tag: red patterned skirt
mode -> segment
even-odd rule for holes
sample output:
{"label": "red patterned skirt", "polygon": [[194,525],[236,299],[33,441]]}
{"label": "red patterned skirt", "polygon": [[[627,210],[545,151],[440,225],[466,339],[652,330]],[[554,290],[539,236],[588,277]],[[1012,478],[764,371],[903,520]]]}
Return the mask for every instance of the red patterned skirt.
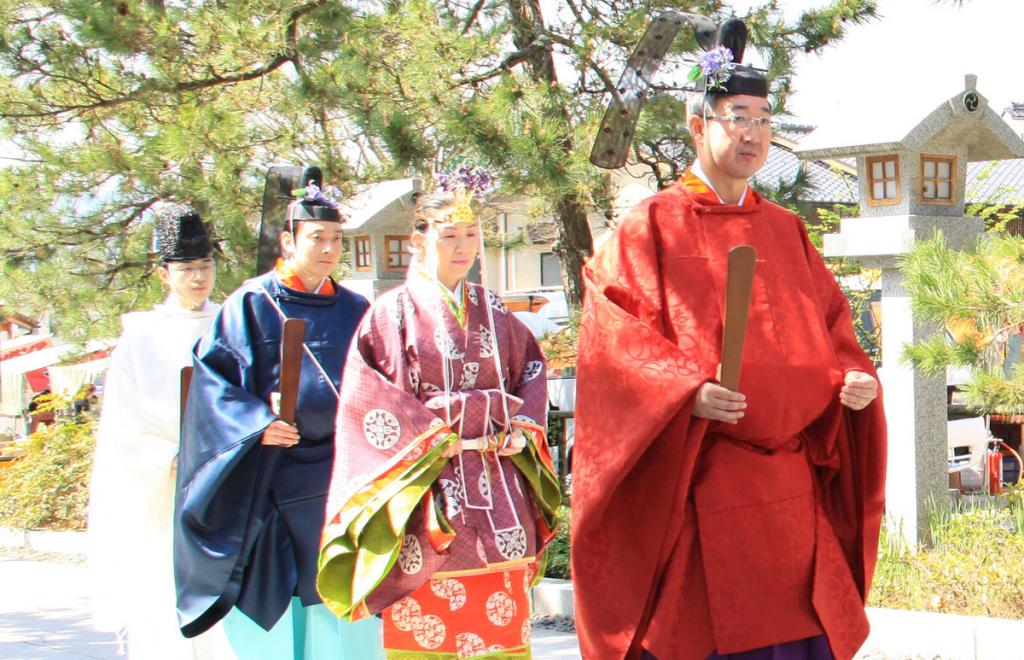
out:
{"label": "red patterned skirt", "polygon": [[492,567],[485,569],[439,573],[422,585],[414,592],[383,611],[383,645],[389,660],[426,660],[474,658],[494,658],[522,660],[531,658],[530,645],[529,589],[532,572],[520,565],[505,569]]}

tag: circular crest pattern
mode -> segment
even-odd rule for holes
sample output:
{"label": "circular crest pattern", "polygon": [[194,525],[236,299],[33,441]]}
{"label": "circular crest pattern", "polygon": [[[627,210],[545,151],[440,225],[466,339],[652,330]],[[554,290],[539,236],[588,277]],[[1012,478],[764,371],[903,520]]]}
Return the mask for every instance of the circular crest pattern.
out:
{"label": "circular crest pattern", "polygon": [[397,418],[393,413],[383,409],[374,409],[367,412],[364,417],[363,424],[364,435],[369,444],[379,449],[389,449],[395,446],[401,435],[401,427]]}
{"label": "circular crest pattern", "polygon": [[427,615],[420,618],[417,622],[413,631],[414,637],[417,643],[422,647],[428,649],[433,649],[438,647],[444,642],[446,635],[446,628],[442,620],[438,617],[434,615]]}
{"label": "circular crest pattern", "polygon": [[463,364],[463,373],[460,382],[460,390],[464,391],[474,389],[476,385],[480,369],[480,364],[477,362],[468,362]]}
{"label": "circular crest pattern", "polygon": [[527,362],[523,375],[523,382],[530,382],[540,376],[544,368],[544,362],[537,360]]}
{"label": "circular crest pattern", "polygon": [[494,342],[493,335],[488,327],[480,324],[480,358],[489,358],[494,356]]}
{"label": "circular crest pattern", "polygon": [[441,580],[431,580],[430,584],[432,592],[438,597],[448,601],[451,612],[461,608],[465,605],[467,598],[467,591],[464,585],[457,580],[451,579],[445,579]]}
{"label": "circular crest pattern", "polygon": [[417,621],[422,617],[422,609],[418,602],[410,597],[406,597],[394,604],[391,608],[391,617],[394,624],[397,629],[404,632],[408,632],[413,630]]}
{"label": "circular crest pattern", "polygon": [[502,556],[510,560],[524,558],[527,548],[527,538],[525,530],[522,526],[509,530],[504,530],[496,533],[495,538],[496,547]]}
{"label": "circular crest pattern", "polygon": [[491,307],[496,311],[502,313],[507,313],[507,310],[505,306],[498,297],[491,289],[487,289],[488,300]]}
{"label": "circular crest pattern", "polygon": [[492,594],[488,599],[486,605],[486,614],[489,621],[496,626],[507,626],[511,621],[515,614],[516,609],[515,602],[507,593],[499,591]]}
{"label": "circular crest pattern", "polygon": [[456,636],[456,641],[457,657],[461,659],[464,658],[471,658],[488,652],[484,641],[480,636],[473,633],[461,633]]}
{"label": "circular crest pattern", "polygon": [[441,485],[444,497],[446,515],[450,518],[455,516],[462,512],[461,488],[461,484],[456,473],[456,480],[442,479],[439,480]]}
{"label": "circular crest pattern", "polygon": [[398,558],[398,563],[401,570],[407,574],[418,574],[423,567],[423,559],[422,548],[419,539],[414,535],[409,534],[404,537],[403,545]]}

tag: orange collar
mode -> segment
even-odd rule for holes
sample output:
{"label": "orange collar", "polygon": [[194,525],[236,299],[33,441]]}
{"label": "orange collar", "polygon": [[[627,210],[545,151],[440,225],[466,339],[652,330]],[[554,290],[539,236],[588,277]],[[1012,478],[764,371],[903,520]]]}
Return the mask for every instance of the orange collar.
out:
{"label": "orange collar", "polygon": [[[275,266],[275,270],[283,285],[294,290],[304,292],[308,292],[306,287],[302,279],[289,261],[287,261],[282,258],[278,258]],[[321,295],[335,295],[335,288],[330,278],[326,277],[321,283],[318,288],[314,293]]]}
{"label": "orange collar", "polygon": [[[681,185],[702,204],[719,206],[723,205],[715,191],[704,181],[692,172],[692,167],[688,166],[679,180],[679,184]],[[742,206],[743,207],[753,206],[756,202],[757,194],[749,185]]]}

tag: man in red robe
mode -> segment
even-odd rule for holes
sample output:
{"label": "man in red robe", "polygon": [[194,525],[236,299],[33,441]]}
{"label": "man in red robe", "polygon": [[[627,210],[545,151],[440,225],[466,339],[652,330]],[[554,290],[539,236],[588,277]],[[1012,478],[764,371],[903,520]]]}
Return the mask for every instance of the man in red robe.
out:
{"label": "man in red robe", "polygon": [[[868,634],[864,605],[873,572],[884,499],[885,423],[874,367],[855,340],[848,303],[811,242],[799,217],[759,196],[747,183],[766,161],[771,137],[767,82],[757,70],[731,66],[690,100],[688,123],[698,157],[679,181],[636,207],[583,270],[587,294],[580,331],[573,511],[573,564],[577,625],[584,657],[677,660],[716,658],[852,658]],[[739,389],[734,393],[715,382],[721,354],[727,255],[737,245],[753,245],[758,251]]]}

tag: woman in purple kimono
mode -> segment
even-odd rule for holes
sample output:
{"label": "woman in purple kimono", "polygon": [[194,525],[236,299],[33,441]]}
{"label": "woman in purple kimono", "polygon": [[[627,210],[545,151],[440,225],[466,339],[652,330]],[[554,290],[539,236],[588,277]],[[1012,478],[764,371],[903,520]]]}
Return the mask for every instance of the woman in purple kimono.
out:
{"label": "woman in purple kimono", "polygon": [[551,536],[560,496],[545,438],[547,400],[544,357],[528,329],[510,314],[491,290],[464,279],[481,251],[481,228],[472,204],[475,184],[488,178],[467,167],[442,180],[442,190],[420,199],[411,241],[415,253],[405,284],[379,297],[361,324],[346,364],[337,423],[337,445],[317,585],[326,605],[352,620],[379,613],[384,622],[384,646],[389,658],[465,658],[485,655],[496,658],[529,658],[529,588],[535,575],[538,555]]}

